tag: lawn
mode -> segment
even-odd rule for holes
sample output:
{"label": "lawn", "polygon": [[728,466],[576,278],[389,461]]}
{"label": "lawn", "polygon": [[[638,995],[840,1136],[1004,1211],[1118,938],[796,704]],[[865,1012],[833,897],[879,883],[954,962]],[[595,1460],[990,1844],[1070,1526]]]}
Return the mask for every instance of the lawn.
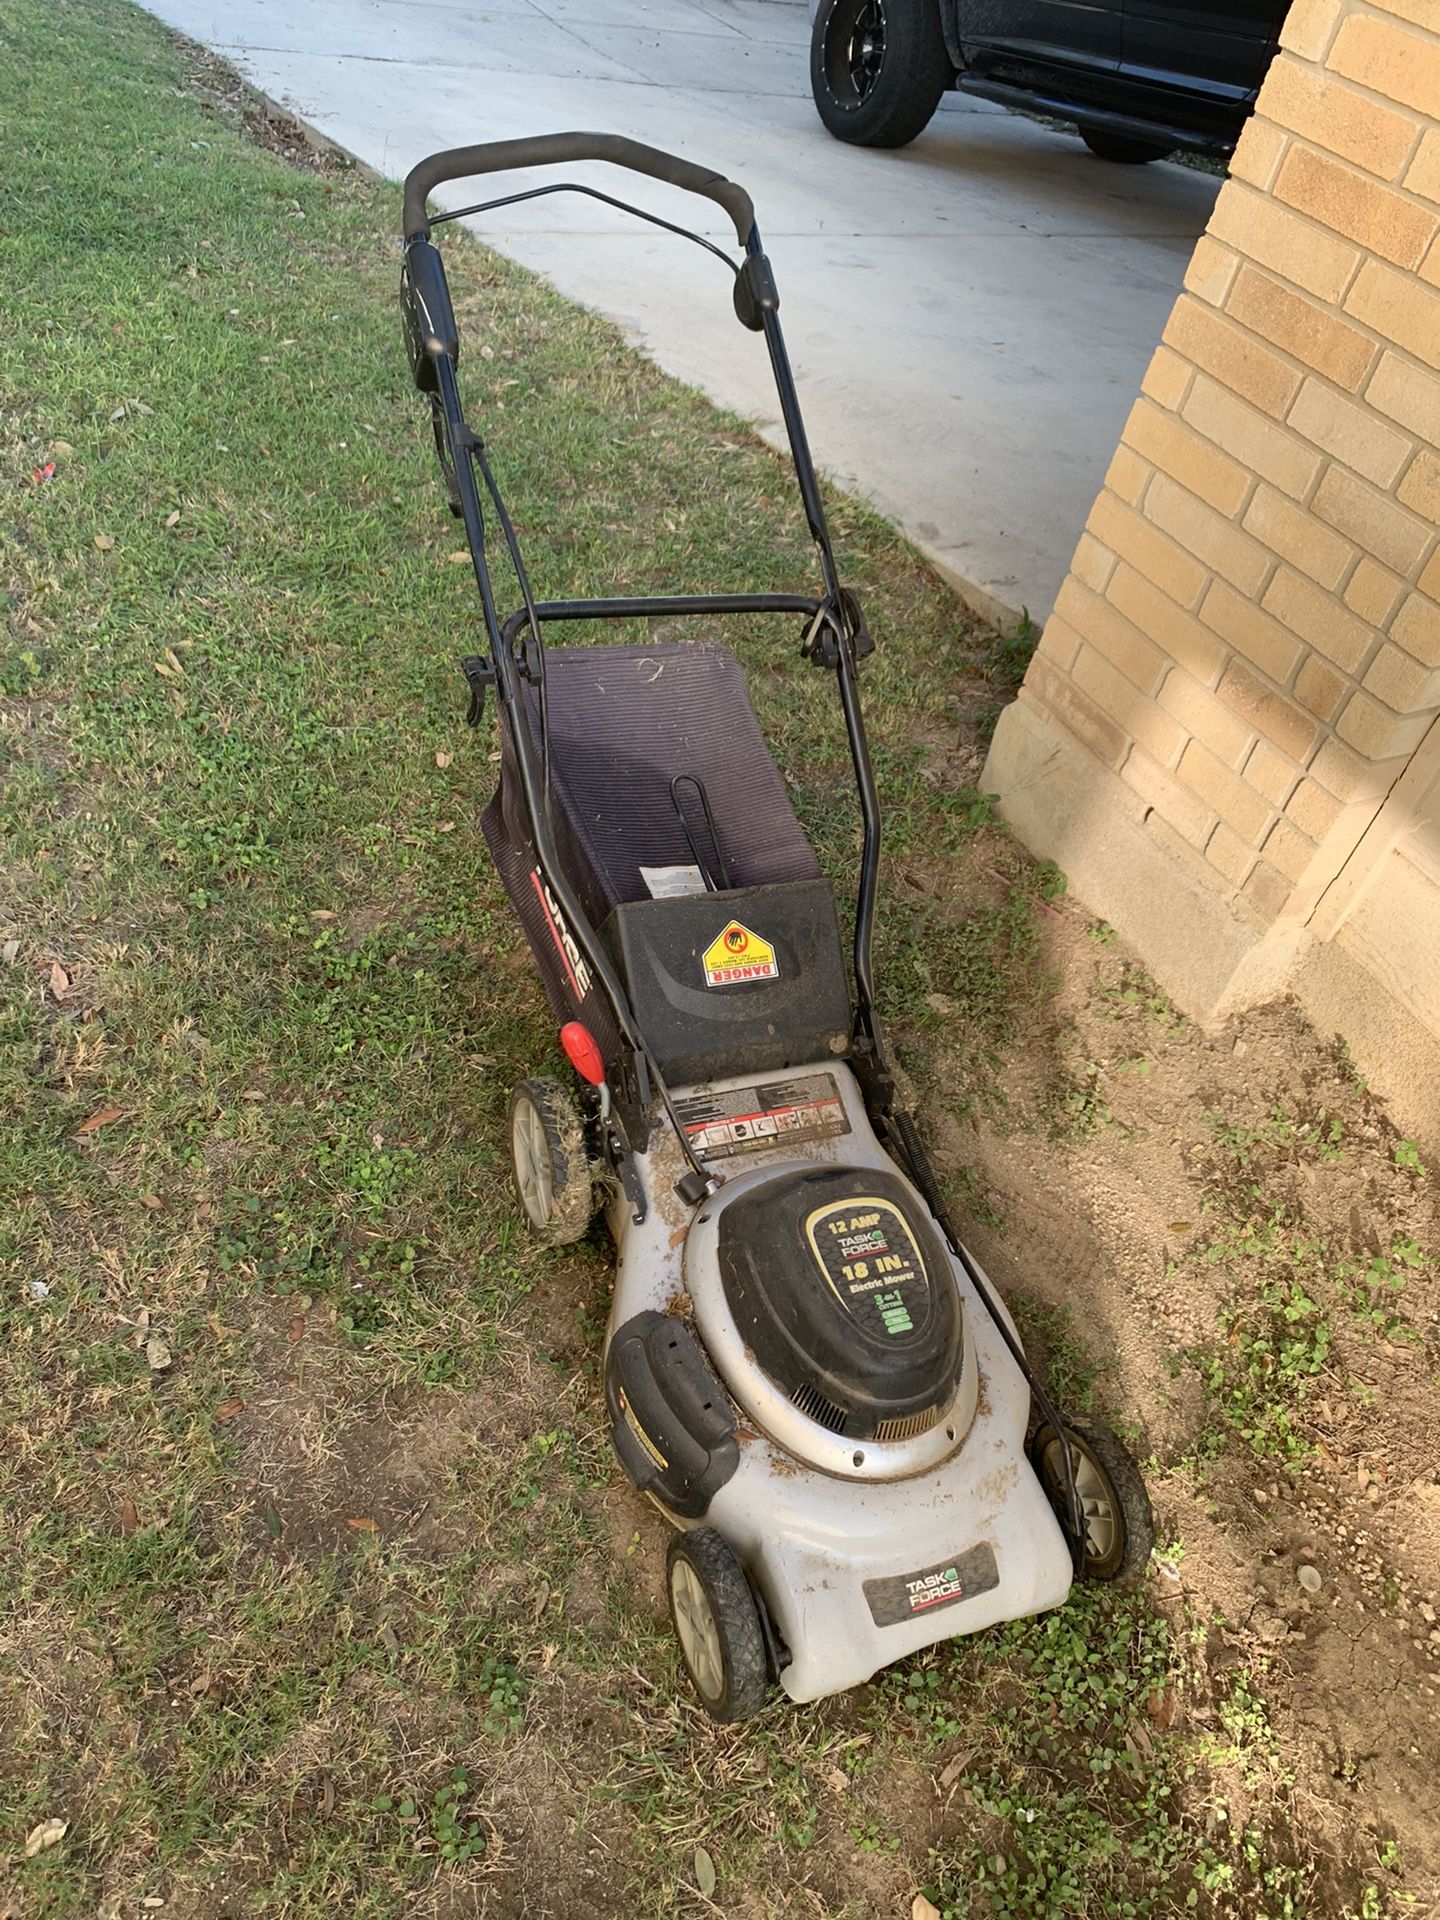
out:
{"label": "lawn", "polygon": [[[820,1708],[777,1706],[740,1731],[708,1725],[681,1688],[659,1589],[665,1530],[609,1456],[597,1364],[609,1269],[602,1237],[560,1255],[527,1244],[508,1193],[501,1135],[509,1086],[558,1062],[552,1025],[477,831],[496,774],[492,731],[467,732],[457,658],[477,645],[477,613],[396,325],[398,190],[296,142],[215,64],[118,0],[0,0],[6,174],[0,211],[0,1395],[0,1913],[9,1916],[565,1916],[902,1916],[921,1891],[948,1920],[1102,1920],[1182,1914],[1375,1920],[1432,1883],[1401,1860],[1404,1814],[1329,1783],[1274,1666],[1191,1566],[1231,1567],[1228,1471],[1296,1490],[1318,1441],[1309,1411],[1346,1340],[1394,1348],[1429,1268],[1426,1175],[1317,1038],[1280,1026],[1278,1077],[1302,1060],[1387,1231],[1384,1275],[1327,1265],[1300,1310],[1288,1292],[1302,1256],[1265,1234],[1271,1184],[1315,1159],[1309,1109],[1274,1122],[1268,1081],[1238,1089],[1130,959],[1012,844],[972,781],[1017,649],[976,627],[899,536],[853,500],[834,500],[836,539],[880,644],[864,678],[890,837],[880,981],[951,1184],[1040,1347],[1075,1395],[1141,1421],[1167,1545],[1146,1593],[1083,1593],[1063,1614],[957,1643]],[[661,376],[599,320],[450,230],[465,379],[544,594],[807,585],[808,546],[784,465],[743,427]],[[1140,1169],[1133,1103],[1174,1081],[1212,1222],[1175,1248],[1200,1316],[1168,1342],[1177,1388],[1028,1252],[1034,1207],[1096,1161]],[[850,873],[858,837],[833,686],[799,659],[799,633],[743,621],[729,628],[799,811],[832,873]]]}

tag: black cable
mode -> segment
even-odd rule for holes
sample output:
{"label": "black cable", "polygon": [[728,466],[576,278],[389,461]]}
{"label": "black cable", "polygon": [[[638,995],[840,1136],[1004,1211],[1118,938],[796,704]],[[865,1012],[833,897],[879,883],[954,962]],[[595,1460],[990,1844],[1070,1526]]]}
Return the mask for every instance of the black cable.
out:
{"label": "black cable", "polygon": [[572,192],[593,198],[619,210],[625,211],[653,225],[693,242],[724,262],[734,275],[740,271],[727,253],[703,236],[599,190],[582,184],[561,182],[497,198],[433,216],[430,226],[557,193]]}

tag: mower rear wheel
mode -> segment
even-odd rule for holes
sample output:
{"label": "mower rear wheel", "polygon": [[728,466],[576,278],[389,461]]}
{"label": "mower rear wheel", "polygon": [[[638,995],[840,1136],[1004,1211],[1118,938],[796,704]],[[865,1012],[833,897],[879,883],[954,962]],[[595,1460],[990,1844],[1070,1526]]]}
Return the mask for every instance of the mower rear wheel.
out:
{"label": "mower rear wheel", "polygon": [[667,1589],[671,1615],[684,1667],[706,1712],[719,1723],[734,1723],[751,1717],[763,1707],[768,1687],[768,1665],[758,1609],[743,1569],[722,1536],[712,1528],[700,1528],[673,1535],[667,1553]]}
{"label": "mower rear wheel", "polygon": [[[1142,1577],[1154,1544],[1153,1516],[1145,1483],[1129,1451],[1108,1425],[1079,1416],[1066,1427],[1086,1531],[1080,1574],[1083,1579],[1133,1585]],[[1068,1534],[1068,1504],[1065,1487],[1063,1454],[1057,1429],[1048,1423],[1039,1429],[1029,1447],[1031,1460],[1045,1492]]]}
{"label": "mower rear wheel", "polygon": [[592,1174],[581,1115],[568,1089],[555,1077],[538,1077],[522,1081],[512,1092],[509,1110],[509,1132],[515,1189],[531,1231],[543,1244],[554,1246],[574,1243],[586,1234],[594,1213]]}

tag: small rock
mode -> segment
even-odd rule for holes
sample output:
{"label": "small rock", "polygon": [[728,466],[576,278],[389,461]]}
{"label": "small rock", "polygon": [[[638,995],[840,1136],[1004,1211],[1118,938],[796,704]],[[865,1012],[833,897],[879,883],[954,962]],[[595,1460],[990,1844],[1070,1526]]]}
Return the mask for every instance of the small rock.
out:
{"label": "small rock", "polygon": [[1314,1594],[1321,1590],[1322,1578],[1317,1568],[1312,1565],[1306,1564],[1299,1567],[1297,1577],[1300,1585],[1307,1593]]}

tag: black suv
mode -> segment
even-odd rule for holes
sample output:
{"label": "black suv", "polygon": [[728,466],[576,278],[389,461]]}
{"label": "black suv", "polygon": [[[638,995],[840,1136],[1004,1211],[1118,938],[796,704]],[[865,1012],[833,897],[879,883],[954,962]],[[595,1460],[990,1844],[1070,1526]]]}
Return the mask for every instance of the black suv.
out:
{"label": "black suv", "polygon": [[949,86],[1022,110],[1076,122],[1089,149],[1108,160],[1139,164],[1184,149],[1223,154],[1233,147],[1272,57],[1289,0],[976,0],[818,0],[811,43],[811,86],[824,125],[841,140],[874,147],[901,147],[922,132]]}

